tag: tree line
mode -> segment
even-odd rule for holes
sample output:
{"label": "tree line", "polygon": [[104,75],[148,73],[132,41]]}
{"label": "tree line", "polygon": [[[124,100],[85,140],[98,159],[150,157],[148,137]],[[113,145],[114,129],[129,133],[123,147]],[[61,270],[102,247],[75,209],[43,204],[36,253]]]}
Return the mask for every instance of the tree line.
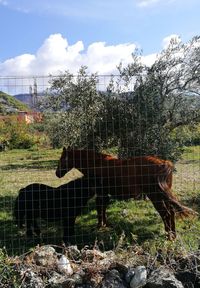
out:
{"label": "tree line", "polygon": [[145,65],[142,59],[142,54],[137,51],[133,54],[133,61],[124,68],[121,63],[118,68],[119,76],[111,78],[105,91],[97,90],[98,78],[98,73],[88,75],[86,67],[81,67],[76,77],[68,71],[51,80],[51,87],[47,95],[40,104],[40,108],[46,113],[46,127],[53,146],[58,147],[65,145],[77,148],[90,148],[98,150],[114,149],[122,157],[151,154],[170,159],[176,160],[180,157],[185,141],[185,135],[196,133],[200,119],[200,37],[195,37],[185,44],[178,39],[172,39],[168,47],[158,54],[154,63],[150,66]]}
{"label": "tree line", "polygon": [[[11,148],[29,147],[38,143],[50,143],[55,148],[65,146],[77,148],[112,151],[120,157],[125,157],[143,155],[157,155],[165,159],[176,160],[180,158],[185,145],[200,144],[200,37],[196,36],[186,43],[181,42],[180,39],[172,39],[168,47],[160,52],[152,65],[145,65],[141,51],[135,51],[132,58],[132,62],[125,66],[119,63],[117,76],[110,76],[110,81],[100,90],[100,78],[97,73],[89,74],[87,67],[81,67],[76,76],[67,71],[56,77],[50,77],[50,88],[46,92],[46,96],[42,97],[38,107],[44,114],[43,123],[30,126],[16,124],[14,120],[7,123],[0,123],[1,140],[9,140]],[[33,138],[34,130],[37,137]],[[44,137],[47,133],[48,139]]]}

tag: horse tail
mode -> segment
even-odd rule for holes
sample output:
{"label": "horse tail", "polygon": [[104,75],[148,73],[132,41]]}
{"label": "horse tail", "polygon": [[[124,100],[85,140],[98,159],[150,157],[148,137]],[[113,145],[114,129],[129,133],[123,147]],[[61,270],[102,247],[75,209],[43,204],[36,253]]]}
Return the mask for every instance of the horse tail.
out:
{"label": "horse tail", "polygon": [[173,166],[169,164],[171,163],[170,161],[166,161],[166,162],[163,167],[164,169],[162,174],[158,176],[158,180],[159,190],[162,195],[161,196],[162,201],[164,201],[167,205],[167,206],[172,208],[176,214],[177,218],[185,218],[198,215],[199,214],[192,209],[188,207],[181,204],[177,198],[173,193],[171,188],[172,182],[172,178]]}
{"label": "horse tail", "polygon": [[19,228],[23,228],[22,227],[25,222],[24,215],[25,217],[25,189],[21,189],[15,201],[14,209],[13,214],[15,215],[13,215],[15,219],[15,223]]}
{"label": "horse tail", "polygon": [[[182,218],[198,215],[198,213],[191,209],[186,206],[182,205],[172,191],[171,187],[172,185],[172,181],[171,183],[172,178],[173,166],[171,162],[169,161],[164,161],[166,162],[161,165],[160,164],[160,169],[159,173],[152,175],[149,187],[148,188],[145,193],[152,202],[155,207],[158,207],[155,209],[161,209],[161,207],[166,207],[166,208],[170,214],[173,210],[177,217]],[[164,204],[158,204],[162,202]]]}
{"label": "horse tail", "polygon": [[179,202],[172,199],[170,203],[171,203],[175,211],[177,218],[182,218],[182,219],[184,218],[193,217],[198,215],[198,213],[192,209],[184,205],[183,205]]}

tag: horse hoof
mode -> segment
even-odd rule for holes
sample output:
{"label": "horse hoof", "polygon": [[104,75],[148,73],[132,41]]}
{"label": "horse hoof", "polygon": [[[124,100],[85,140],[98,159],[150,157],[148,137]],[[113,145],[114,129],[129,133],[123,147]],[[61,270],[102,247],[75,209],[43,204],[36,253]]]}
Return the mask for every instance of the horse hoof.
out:
{"label": "horse hoof", "polygon": [[170,233],[167,235],[167,239],[170,241],[174,241],[176,238],[176,234],[171,232],[172,233]]}
{"label": "horse hoof", "polygon": [[99,225],[98,223],[97,227],[98,229],[102,229],[103,228],[108,227],[108,224],[103,224]]}
{"label": "horse hoof", "polygon": [[98,224],[97,229],[100,230],[112,229],[114,227],[110,224],[106,223],[107,224],[99,225]]}

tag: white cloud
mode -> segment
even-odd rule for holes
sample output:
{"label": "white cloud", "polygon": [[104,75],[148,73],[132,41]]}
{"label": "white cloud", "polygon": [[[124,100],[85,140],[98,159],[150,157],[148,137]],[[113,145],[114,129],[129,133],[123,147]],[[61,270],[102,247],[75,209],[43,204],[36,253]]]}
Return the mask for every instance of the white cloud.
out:
{"label": "white cloud", "polygon": [[148,7],[158,4],[169,4],[178,0],[137,0],[137,6],[141,7],[142,8]]}
{"label": "white cloud", "polygon": [[2,76],[21,75],[31,75],[31,65],[35,60],[35,56],[30,54],[25,54],[9,59],[2,63],[0,63],[0,73]]}
{"label": "white cloud", "polygon": [[162,44],[163,49],[166,49],[169,45],[171,40],[174,39],[179,43],[180,41],[181,43],[181,39],[179,35],[175,34],[172,34],[168,36],[163,39]]}
{"label": "white cloud", "polygon": [[132,59],[132,55],[137,45],[130,43],[109,46],[102,42],[91,43],[85,51],[83,42],[79,41],[72,45],[69,45],[68,41],[60,34],[54,34],[49,36],[38,50],[35,55],[27,54],[21,55],[11,59],[9,59],[4,62],[0,63],[0,75],[28,76],[33,75],[44,75],[55,74],[61,71],[68,70],[73,73],[76,73],[82,65],[88,66],[89,72],[97,72],[100,74],[108,74],[116,72],[116,67],[121,61],[125,64],[129,63]]}
{"label": "white cloud", "polygon": [[33,71],[36,75],[40,70],[40,74],[47,75],[50,73],[53,74],[58,73],[58,71],[69,70],[75,72],[81,64],[80,61],[81,56],[81,52],[84,48],[82,41],[79,41],[73,45],[70,46],[65,38],[63,38],[61,34],[53,34],[46,39],[43,44],[38,50],[36,54],[36,59],[33,67]]}
{"label": "white cloud", "polygon": [[8,4],[6,0],[0,0],[0,5],[7,6],[7,4]]}
{"label": "white cloud", "polygon": [[[127,43],[107,46],[105,42],[95,42],[91,44],[85,49],[82,41],[78,41],[74,44],[70,45],[67,40],[60,34],[52,34],[46,39],[37,51],[35,55],[31,54],[23,54],[0,63],[0,76],[35,76],[39,75],[44,76],[51,74],[55,75],[68,70],[72,73],[77,73],[81,66],[88,66],[88,72],[93,73],[97,72],[100,75],[108,75],[117,73],[117,66],[121,63],[125,66],[133,61],[132,54],[137,47],[135,43]],[[152,54],[142,56],[142,61],[149,66],[153,64],[156,58],[157,54]],[[180,39],[175,33],[164,38],[162,42],[163,48],[166,48],[172,38]]]}
{"label": "white cloud", "polygon": [[152,6],[150,5],[163,1],[161,0],[138,0],[137,3],[138,1],[137,5],[140,7],[145,7]]}
{"label": "white cloud", "polygon": [[145,55],[147,56],[142,56],[142,59],[143,63],[144,63],[148,66],[154,65],[153,64],[155,61],[158,54],[156,53],[152,53],[154,54]]}
{"label": "white cloud", "polygon": [[134,51],[137,45],[129,43],[109,46],[106,46],[105,42],[97,42],[92,44],[88,47],[87,52],[85,59],[86,61],[86,66],[88,62],[89,69],[93,72],[97,72],[101,74],[109,74],[113,73],[117,70],[116,67],[121,61],[123,64],[127,64],[131,62],[132,58],[132,54]]}

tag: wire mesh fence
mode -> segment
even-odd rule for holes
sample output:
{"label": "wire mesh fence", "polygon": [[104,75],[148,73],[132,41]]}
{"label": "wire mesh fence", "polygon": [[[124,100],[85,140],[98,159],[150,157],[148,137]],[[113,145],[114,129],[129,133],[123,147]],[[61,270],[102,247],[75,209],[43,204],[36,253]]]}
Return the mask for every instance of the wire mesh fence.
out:
{"label": "wire mesh fence", "polygon": [[[187,125],[172,127],[175,122],[179,124],[185,103],[179,101],[175,110],[175,102],[171,105],[172,97],[161,104],[158,96],[152,97],[154,91],[147,95],[137,91],[134,80],[128,83],[116,76],[105,76],[62,78],[55,76],[44,77],[35,76],[33,77],[0,77],[0,109],[1,114],[0,157],[0,207],[0,247],[4,247],[11,254],[23,253],[35,245],[46,243],[52,244],[73,243],[81,246],[92,245],[96,242],[105,249],[115,248],[123,237],[124,245],[138,244],[143,245],[157,241],[171,240],[175,237],[189,249],[196,249],[200,243],[200,225],[199,216],[195,213],[200,211],[200,135],[198,123],[191,126],[192,122],[189,119]],[[24,111],[24,106],[19,106],[9,99],[15,98],[28,105],[28,110]],[[43,115],[39,118],[32,117],[28,122],[26,116],[34,112]],[[175,215],[186,216],[185,220],[177,221]],[[19,114],[23,116],[24,121],[20,122]],[[32,143],[28,137],[35,138]],[[63,150],[63,146],[69,148]]]}

